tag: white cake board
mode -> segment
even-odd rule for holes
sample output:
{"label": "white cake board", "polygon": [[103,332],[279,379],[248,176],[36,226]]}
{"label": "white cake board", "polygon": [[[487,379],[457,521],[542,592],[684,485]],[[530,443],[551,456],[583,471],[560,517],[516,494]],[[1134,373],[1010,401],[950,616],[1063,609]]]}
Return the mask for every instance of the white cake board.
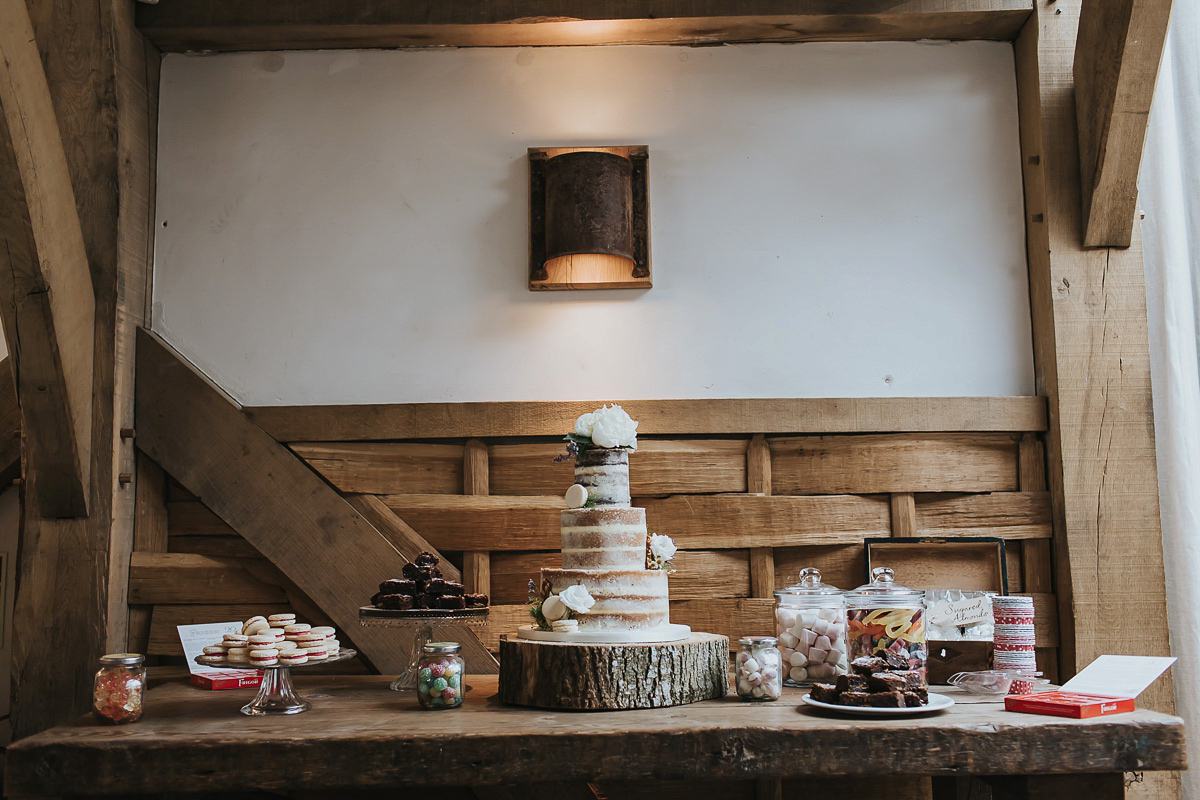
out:
{"label": "white cake board", "polygon": [[689,626],[678,624],[668,624],[639,631],[622,630],[618,631],[587,631],[565,632],[545,631],[533,626],[522,626],[516,634],[519,639],[560,643],[623,644],[643,643],[647,644],[673,642],[685,640],[692,634]]}

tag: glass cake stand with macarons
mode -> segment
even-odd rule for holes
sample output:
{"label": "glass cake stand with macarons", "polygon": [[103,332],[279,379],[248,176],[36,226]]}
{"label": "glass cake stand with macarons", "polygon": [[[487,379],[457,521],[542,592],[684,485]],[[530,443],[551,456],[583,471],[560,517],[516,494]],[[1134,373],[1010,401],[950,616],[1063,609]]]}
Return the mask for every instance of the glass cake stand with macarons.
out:
{"label": "glass cake stand with macarons", "polygon": [[270,665],[253,665],[243,661],[202,661],[200,656],[196,656],[196,661],[206,666],[230,669],[262,670],[264,674],[257,696],[249,703],[240,709],[241,713],[251,716],[276,715],[287,715],[301,713],[310,709],[312,704],[298,696],[292,682],[290,670],[341,662],[357,656],[357,650],[342,647],[337,654],[320,660],[312,660],[302,664],[285,664],[281,661]]}

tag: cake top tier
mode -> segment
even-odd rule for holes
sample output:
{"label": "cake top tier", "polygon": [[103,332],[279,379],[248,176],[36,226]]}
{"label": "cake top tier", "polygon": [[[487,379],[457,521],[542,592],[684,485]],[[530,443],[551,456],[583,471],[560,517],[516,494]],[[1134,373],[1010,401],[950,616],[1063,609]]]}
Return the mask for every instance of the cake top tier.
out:
{"label": "cake top tier", "polygon": [[567,435],[568,449],[575,459],[575,483],[586,491],[586,497],[576,498],[588,506],[630,506],[628,454],[637,449],[636,434],[637,423],[618,405],[612,404],[582,415],[576,420],[572,432]]}
{"label": "cake top tier", "polygon": [[581,451],[593,448],[619,448],[637,451],[636,432],[638,424],[618,404],[606,405],[592,412],[586,413],[576,419],[572,433],[568,435],[567,439]]}

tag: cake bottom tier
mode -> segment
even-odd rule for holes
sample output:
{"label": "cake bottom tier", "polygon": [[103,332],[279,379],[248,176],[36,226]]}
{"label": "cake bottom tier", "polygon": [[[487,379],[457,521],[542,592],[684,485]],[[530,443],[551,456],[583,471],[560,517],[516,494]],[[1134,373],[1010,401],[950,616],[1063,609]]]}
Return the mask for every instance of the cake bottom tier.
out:
{"label": "cake bottom tier", "polygon": [[542,569],[542,578],[549,583],[551,592],[557,594],[572,585],[583,585],[595,600],[594,606],[587,613],[577,613],[572,617],[579,622],[579,630],[637,630],[669,624],[668,578],[666,572],[659,570],[600,570],[578,569]]}

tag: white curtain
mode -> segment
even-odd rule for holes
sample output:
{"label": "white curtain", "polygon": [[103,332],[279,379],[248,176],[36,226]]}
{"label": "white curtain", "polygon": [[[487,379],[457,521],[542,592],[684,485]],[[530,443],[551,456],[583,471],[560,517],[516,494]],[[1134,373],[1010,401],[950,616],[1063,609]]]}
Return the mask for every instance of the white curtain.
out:
{"label": "white curtain", "polygon": [[[1173,654],[1180,659],[1173,668],[1178,714],[1184,718],[1193,750],[1200,738],[1200,629],[1195,618],[1200,606],[1200,348],[1198,316],[1200,312],[1200,18],[1197,0],[1175,0],[1170,30],[1152,108],[1139,184],[1140,204],[1144,212],[1143,237],[1164,551]],[[1183,774],[1185,800],[1200,800],[1200,767]]]}

